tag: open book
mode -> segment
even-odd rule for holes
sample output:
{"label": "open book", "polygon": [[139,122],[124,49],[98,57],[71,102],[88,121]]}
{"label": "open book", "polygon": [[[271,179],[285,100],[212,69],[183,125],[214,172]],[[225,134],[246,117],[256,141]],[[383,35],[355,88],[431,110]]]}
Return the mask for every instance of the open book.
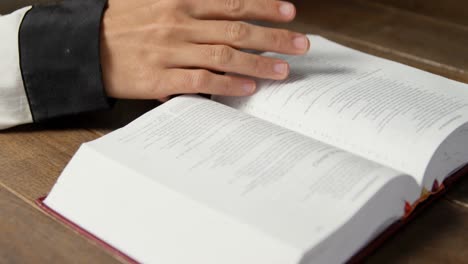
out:
{"label": "open book", "polygon": [[391,224],[405,216],[418,201],[432,191],[437,191],[445,179],[468,163],[468,86],[406,66],[349,49],[317,36],[310,36],[313,49],[306,57],[286,57],[292,65],[291,77],[285,82],[260,81],[259,90],[254,96],[243,98],[216,97],[211,100],[196,96],[180,96],[149,112],[127,126],[97,140],[83,144],[66,168],[44,202],[47,206],[137,261],[145,263],[200,263],[204,264],[239,263],[272,264],[337,263],[346,261]]}

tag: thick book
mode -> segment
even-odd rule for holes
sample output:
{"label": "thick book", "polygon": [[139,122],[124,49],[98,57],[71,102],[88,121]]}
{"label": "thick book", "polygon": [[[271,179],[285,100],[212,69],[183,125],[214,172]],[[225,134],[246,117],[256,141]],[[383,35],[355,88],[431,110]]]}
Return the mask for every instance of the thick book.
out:
{"label": "thick book", "polygon": [[366,248],[372,248],[409,219],[418,205],[444,190],[445,185],[466,172],[465,166],[468,162],[468,85],[350,49],[317,36],[310,36],[312,48],[307,56],[295,57],[266,54],[287,59],[291,65],[291,76],[284,82],[259,80],[259,91],[251,97],[214,97],[209,99],[193,95],[179,96],[150,111],[128,125],[94,141],[83,144],[66,167],[41,206],[126,258],[143,263],[237,263],[274,264],[339,263],[362,258]]}

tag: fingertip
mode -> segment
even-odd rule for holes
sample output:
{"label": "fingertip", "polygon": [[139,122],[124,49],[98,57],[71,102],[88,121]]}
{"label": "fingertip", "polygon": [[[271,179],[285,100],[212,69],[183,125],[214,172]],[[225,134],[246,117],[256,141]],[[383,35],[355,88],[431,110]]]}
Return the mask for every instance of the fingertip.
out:
{"label": "fingertip", "polygon": [[285,80],[289,77],[290,73],[290,69],[291,71],[289,63],[286,63],[287,67],[286,71],[285,71],[284,75],[283,75],[278,79],[281,80]]}
{"label": "fingertip", "polygon": [[289,77],[290,73],[289,70],[285,75],[277,79],[278,81],[282,81],[287,79]]}
{"label": "fingertip", "polygon": [[284,61],[281,61],[274,64],[273,69],[275,73],[275,77],[274,79],[278,80],[282,80],[286,79],[289,75],[290,69],[290,64]]}
{"label": "fingertip", "polygon": [[297,11],[295,5],[289,2],[281,1],[279,1],[279,12],[283,19],[283,20],[288,21],[290,21],[294,19],[296,15]]}
{"label": "fingertip", "polygon": [[302,34],[297,34],[293,39],[293,45],[299,54],[303,54],[307,52],[309,48],[310,44],[308,37]]}
{"label": "fingertip", "polygon": [[310,37],[306,37],[308,44],[306,51],[306,53],[310,51],[311,47],[311,42],[309,38]]}
{"label": "fingertip", "polygon": [[252,81],[247,81],[243,83],[242,86],[243,93],[246,95],[250,95],[254,93],[256,89],[256,82]]}

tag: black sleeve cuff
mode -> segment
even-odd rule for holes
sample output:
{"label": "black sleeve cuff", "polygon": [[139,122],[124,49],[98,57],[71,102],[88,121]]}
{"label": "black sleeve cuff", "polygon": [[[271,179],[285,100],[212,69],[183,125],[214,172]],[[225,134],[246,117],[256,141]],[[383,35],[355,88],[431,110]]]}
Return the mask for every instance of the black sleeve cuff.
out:
{"label": "black sleeve cuff", "polygon": [[19,34],[20,63],[25,88],[34,121],[37,122],[56,117],[110,108],[112,101],[106,96],[103,85],[100,61],[100,29],[102,16],[108,0],[67,0],[58,5],[38,6],[33,7],[26,15],[22,23]]}

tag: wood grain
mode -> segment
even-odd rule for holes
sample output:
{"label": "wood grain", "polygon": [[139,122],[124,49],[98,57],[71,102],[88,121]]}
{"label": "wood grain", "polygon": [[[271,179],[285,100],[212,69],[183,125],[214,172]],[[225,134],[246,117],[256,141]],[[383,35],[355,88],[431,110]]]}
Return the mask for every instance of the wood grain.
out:
{"label": "wood grain", "polygon": [[[452,188],[448,194],[447,193],[446,199],[456,205],[462,208],[464,208],[468,210],[468,179],[466,179],[459,182],[454,186]],[[468,225],[468,219],[466,224]]]}
{"label": "wood grain", "polygon": [[64,226],[45,215],[11,193],[0,187],[0,263],[95,263],[115,263],[119,262],[115,258],[81,237],[77,235]]}
{"label": "wood grain", "polygon": [[[144,112],[156,106],[155,102],[122,101],[117,104],[113,111],[55,120],[43,125],[31,125],[0,132],[0,263],[69,263],[104,263],[119,262],[89,241],[39,211],[32,201],[48,192],[65,166],[81,143],[92,140],[129,122]],[[335,0],[309,1],[295,0],[299,12],[297,21],[285,27],[305,32],[321,34],[335,41],[366,52],[394,60],[454,79],[468,83],[468,33],[466,17],[468,2],[461,0],[438,1],[434,0],[357,0],[341,1]],[[462,179],[444,199],[431,207],[369,259],[370,263],[460,263],[467,259],[468,209],[468,179]],[[34,2],[34,0],[8,0],[0,2],[0,13]]]}
{"label": "wood grain", "polygon": [[96,134],[85,129],[55,129],[51,129],[44,126],[29,126],[5,132],[0,132],[0,167],[2,168],[0,174],[0,182],[7,188],[14,191],[18,195],[30,201],[37,199],[39,197],[46,195],[55,182],[61,171],[76,151],[82,142],[89,141],[98,137]]}
{"label": "wood grain", "polygon": [[30,201],[47,194],[65,166],[82,143],[93,140],[128,123],[158,104],[153,101],[120,101],[112,111],[91,114],[51,121],[47,124],[41,125],[30,125],[16,128],[5,131],[0,131],[0,168],[0,183]]}
{"label": "wood grain", "polygon": [[468,8],[466,8],[467,4],[467,0],[423,0],[364,0],[365,2],[376,3],[412,12],[418,14],[434,18],[435,19],[444,21],[448,23],[460,24],[461,25],[468,26]]}
{"label": "wood grain", "polygon": [[[108,254],[89,240],[71,230],[66,226],[54,220],[43,214],[34,203],[36,199],[47,194],[65,166],[82,143],[92,140],[119,127],[124,125],[155,106],[155,102],[143,102],[120,101],[112,111],[50,121],[48,124],[23,126],[0,132],[0,207],[0,263],[116,263],[123,261]],[[11,198],[14,193],[15,199]]]}
{"label": "wood grain", "polygon": [[[388,241],[372,256],[368,260],[369,263],[409,263],[416,264],[461,263],[466,263],[468,259],[468,208],[465,208],[444,199],[437,202],[427,209],[395,236]],[[468,184],[468,177],[463,180],[465,185]],[[465,192],[465,198],[468,196]]]}

